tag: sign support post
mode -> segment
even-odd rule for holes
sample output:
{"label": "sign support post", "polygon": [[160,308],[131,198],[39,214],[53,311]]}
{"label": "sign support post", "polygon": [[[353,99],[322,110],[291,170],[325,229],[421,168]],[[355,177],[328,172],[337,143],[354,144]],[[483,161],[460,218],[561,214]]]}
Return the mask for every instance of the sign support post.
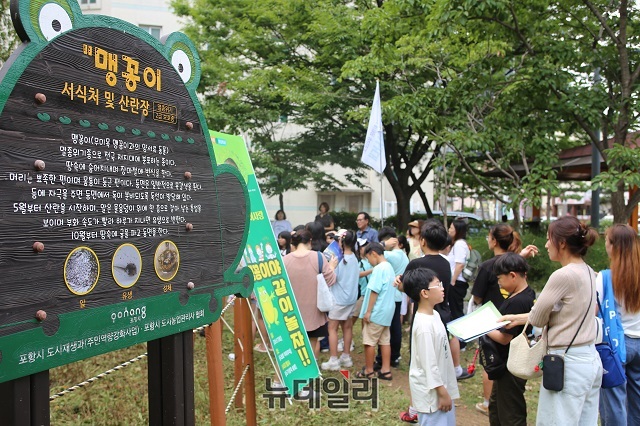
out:
{"label": "sign support post", "polygon": [[226,426],[224,386],[223,360],[222,341],[222,321],[218,320],[205,329],[209,386],[209,406],[211,426]]}
{"label": "sign support post", "polygon": [[240,333],[240,338],[245,349],[243,355],[244,366],[248,366],[248,370],[245,376],[244,382],[245,392],[245,421],[247,426],[255,426],[257,421],[256,404],[255,379],[255,366],[253,358],[253,344],[252,319],[250,309],[250,303],[248,298],[235,299],[240,303],[240,312],[242,316],[241,329],[237,329]]}
{"label": "sign support post", "polygon": [[186,426],[195,425],[193,342],[193,335],[192,330],[183,332],[148,342],[148,372],[149,424]]}
{"label": "sign support post", "polygon": [[9,424],[42,425],[50,425],[49,390],[49,370],[45,370],[34,374],[9,381],[0,384],[0,417],[4,423]]}

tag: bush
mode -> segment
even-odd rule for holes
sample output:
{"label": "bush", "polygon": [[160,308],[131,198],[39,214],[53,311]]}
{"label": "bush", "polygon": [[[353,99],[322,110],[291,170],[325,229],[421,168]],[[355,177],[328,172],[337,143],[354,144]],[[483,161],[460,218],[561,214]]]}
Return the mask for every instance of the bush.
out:
{"label": "bush", "polygon": [[[337,212],[333,211],[329,213],[333,217],[335,229],[339,229],[341,228],[351,230],[357,230],[356,220],[358,213],[346,212]],[[372,228],[377,229],[381,228],[381,222],[377,218],[371,217],[369,224]]]}

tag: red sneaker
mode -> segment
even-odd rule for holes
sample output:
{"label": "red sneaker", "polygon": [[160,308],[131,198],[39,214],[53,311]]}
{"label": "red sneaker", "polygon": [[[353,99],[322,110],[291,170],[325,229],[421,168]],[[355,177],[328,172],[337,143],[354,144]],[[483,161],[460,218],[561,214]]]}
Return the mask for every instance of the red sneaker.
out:
{"label": "red sneaker", "polygon": [[418,422],[418,415],[411,415],[408,410],[404,412],[400,413],[399,417],[401,421],[414,424]]}

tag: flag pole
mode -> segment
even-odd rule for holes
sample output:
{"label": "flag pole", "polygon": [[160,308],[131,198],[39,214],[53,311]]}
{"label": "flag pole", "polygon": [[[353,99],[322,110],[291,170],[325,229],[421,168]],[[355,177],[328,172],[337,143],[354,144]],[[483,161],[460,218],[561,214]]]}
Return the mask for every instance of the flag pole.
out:
{"label": "flag pole", "polygon": [[376,88],[369,121],[363,152],[360,160],[380,174],[380,181],[381,185],[380,196],[380,213],[381,223],[384,224],[384,193],[383,176],[386,165],[386,156],[384,144],[384,140],[380,100],[379,79],[376,79]]}
{"label": "flag pole", "polygon": [[[381,226],[384,226],[384,185],[383,181],[384,175],[384,169],[386,165],[386,160],[384,166],[382,161],[387,159],[385,157],[386,155],[386,150],[381,148],[380,153],[380,184],[381,188],[380,193],[380,204],[381,222]],[[379,88],[379,80],[380,79],[376,78],[376,84],[378,90]],[[384,148],[384,141],[381,142]],[[380,129],[381,133],[384,130]]]}

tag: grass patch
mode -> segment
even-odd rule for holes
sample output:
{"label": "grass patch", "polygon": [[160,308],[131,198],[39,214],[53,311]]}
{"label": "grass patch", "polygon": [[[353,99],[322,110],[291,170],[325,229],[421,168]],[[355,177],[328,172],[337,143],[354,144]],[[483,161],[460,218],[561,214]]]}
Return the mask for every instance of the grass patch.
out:
{"label": "grass patch", "polygon": [[[69,425],[148,425],[147,359],[143,360],[94,383],[51,402],[51,423]],[[260,397],[265,391],[265,379],[273,376],[273,369],[266,354],[254,353],[256,372],[256,388],[258,424],[299,424],[303,418],[305,424],[323,426],[335,424],[355,425],[370,424],[401,424],[397,415],[408,407],[410,395],[408,385],[408,333],[403,334],[402,362],[399,368],[393,370],[394,380],[390,382],[379,381],[380,409],[373,412],[369,403],[352,402],[348,411],[334,411],[327,408],[326,395],[322,399],[322,409],[310,411],[307,403],[294,401],[292,405],[287,404],[284,410],[269,410],[265,399]],[[146,344],[141,344],[50,370],[52,394],[100,373],[140,354],[146,352]],[[194,352],[196,425],[210,425],[205,339],[196,335]],[[475,404],[482,400],[481,368],[478,364],[474,378],[460,382],[461,399],[457,401],[457,424],[478,425],[488,424],[488,418],[475,412]],[[234,388],[233,363],[227,356],[233,351],[232,335],[226,328],[223,334],[223,367],[225,374],[224,392],[226,401],[230,400]],[[527,384],[527,400],[529,415],[529,424],[535,424],[535,414],[537,406],[539,379]],[[357,371],[361,366],[364,358],[359,323],[355,331],[356,344],[353,372]],[[243,411],[232,408],[227,415],[227,424],[232,426],[245,424]],[[476,347],[474,343],[462,354],[463,367],[472,362]],[[224,318],[233,325],[233,314],[230,310]],[[338,372],[326,373],[325,377],[341,377]],[[321,354],[320,363],[328,358],[328,354]]]}

